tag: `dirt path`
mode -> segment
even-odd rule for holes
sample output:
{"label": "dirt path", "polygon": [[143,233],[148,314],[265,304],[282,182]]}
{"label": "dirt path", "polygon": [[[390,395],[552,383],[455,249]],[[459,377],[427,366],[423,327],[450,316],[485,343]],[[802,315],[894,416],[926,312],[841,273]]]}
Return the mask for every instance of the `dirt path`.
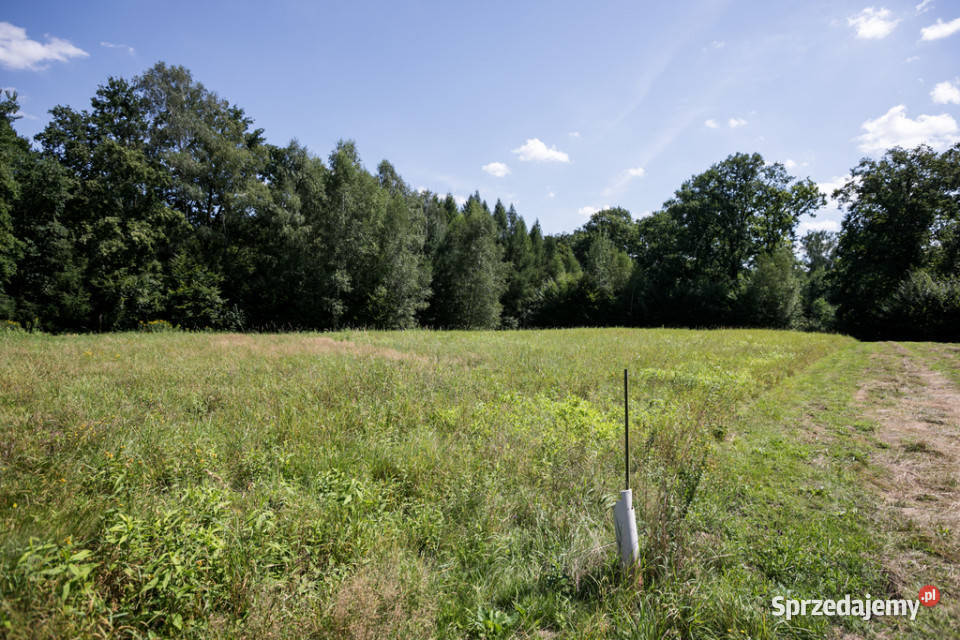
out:
{"label": "dirt path", "polygon": [[872,460],[874,467],[871,482],[880,498],[876,515],[879,527],[892,533],[892,542],[884,552],[884,564],[896,588],[904,598],[916,598],[920,586],[932,583],[942,591],[941,604],[918,617],[919,625],[894,624],[878,629],[880,636],[953,637],[940,635],[960,622],[960,388],[942,374],[929,368],[921,356],[898,342],[879,345],[874,358],[876,374],[860,388],[856,399],[866,416],[877,422],[876,438],[878,451]]}

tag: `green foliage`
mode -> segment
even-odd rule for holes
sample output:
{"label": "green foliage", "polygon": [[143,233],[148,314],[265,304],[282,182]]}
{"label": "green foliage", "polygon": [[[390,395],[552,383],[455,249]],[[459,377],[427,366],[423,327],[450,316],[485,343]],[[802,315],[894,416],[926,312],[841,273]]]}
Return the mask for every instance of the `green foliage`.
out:
{"label": "green foliage", "polygon": [[476,198],[467,203],[465,212],[450,223],[444,243],[439,250],[435,274],[433,304],[435,308],[435,321],[437,325],[452,328],[494,328],[499,325],[501,310],[500,297],[505,288],[504,271],[501,260],[502,250],[497,244],[495,223]]}
{"label": "green foliage", "polygon": [[16,271],[16,264],[20,256],[19,242],[14,234],[11,212],[15,202],[20,198],[20,186],[15,178],[14,169],[20,157],[26,154],[26,146],[12,128],[12,122],[16,119],[19,108],[16,93],[6,90],[1,97],[0,104],[0,320],[12,317],[14,310],[14,302],[7,292],[8,284]]}
{"label": "green foliage", "polygon": [[145,322],[141,321],[138,330],[150,333],[163,333],[177,330],[176,326],[165,320],[161,319],[156,319]]}
{"label": "green foliage", "polygon": [[799,324],[804,329],[818,331],[833,331],[835,327],[836,307],[826,299],[832,294],[831,284],[829,280],[835,268],[838,233],[821,230],[808,232],[801,240],[804,265],[807,269],[803,275],[801,295],[803,311]]}
{"label": "green foliage", "polygon": [[99,567],[100,562],[89,562],[93,553],[87,549],[76,549],[68,542],[62,545],[54,543],[43,543],[32,538],[7,576],[8,588],[15,589],[24,597],[48,598],[50,594],[56,594],[56,601],[69,614],[82,614],[83,603],[96,595],[93,571]]}
{"label": "green foliage", "polygon": [[160,62],[134,79],[110,78],[96,90],[86,111],[58,105],[37,140],[39,152],[15,132],[17,97],[9,92],[0,103],[0,317],[50,331],[101,331],[134,329],[151,318],[166,318],[185,328],[258,330],[439,327],[466,328],[635,325],[800,327],[881,335],[889,318],[907,311],[884,312],[896,290],[912,271],[925,270],[939,282],[960,270],[960,225],[957,221],[960,147],[945,152],[893,150],[880,161],[864,160],[839,195],[848,210],[839,244],[827,232],[813,232],[804,239],[806,273],[787,268],[782,248],[794,244],[797,221],[825,203],[813,182],[790,177],[781,164],[766,164],[758,154],[734,154],[685,181],[660,211],[637,221],[621,206],[599,211],[573,233],[544,236],[538,222],[530,227],[513,206],[497,201],[492,210],[476,191],[459,209],[453,196],[413,191],[387,159],[369,172],[352,141],[341,141],[325,160],[294,141],[283,147],[271,145],[246,112],[195,80],[189,70]]}
{"label": "green foliage", "polygon": [[[850,181],[835,194],[846,209],[837,251],[835,299],[840,329],[863,336],[876,337],[893,330],[886,323],[885,314],[900,314],[899,322],[912,313],[916,319],[935,325],[915,325],[918,336],[927,331],[943,335],[937,325],[946,318],[937,319],[921,310],[926,303],[921,300],[936,298],[938,294],[920,292],[928,288],[919,280],[914,280],[909,273],[920,270],[927,271],[933,279],[952,278],[960,268],[959,256],[960,200],[957,195],[960,184],[960,145],[939,154],[924,145],[913,150],[891,149],[880,160],[864,159],[852,172]],[[895,332],[902,336],[902,323]],[[907,298],[915,298],[915,303],[907,302]]]}
{"label": "green foliage", "polygon": [[[654,303],[645,305],[642,310],[657,319],[686,322],[699,317],[706,324],[735,321],[734,301],[744,280],[762,255],[771,254],[792,241],[799,218],[818,209],[826,202],[811,179],[795,181],[779,163],[767,164],[759,154],[735,154],[685,182],[672,199],[664,204],[664,210],[641,223],[640,260],[645,287],[656,291],[646,297]],[[765,324],[769,316],[761,318],[749,317],[748,323]]]}
{"label": "green foliage", "polygon": [[951,277],[935,278],[926,270],[916,270],[910,272],[887,299],[883,301],[880,312],[885,330],[889,335],[905,338],[927,340],[957,340],[960,336],[960,277],[956,276]]}
{"label": "green foliage", "polygon": [[[615,207],[599,211],[591,215],[589,221],[583,225],[582,229],[584,233],[580,238],[581,254],[586,255],[590,243],[590,239],[596,236],[601,236],[609,240],[616,249],[630,256],[637,255],[638,229],[629,211],[620,207]],[[587,242],[584,248],[583,242]]]}
{"label": "green foliage", "polygon": [[228,551],[226,535],[222,524],[228,504],[215,489],[189,489],[183,494],[181,506],[163,511],[148,519],[129,516],[119,512],[107,521],[104,531],[104,541],[110,554],[102,566],[113,597],[131,624],[170,634],[201,625],[228,597],[226,576],[227,566],[224,557]]}
{"label": "green foliage", "polygon": [[759,326],[779,328],[792,328],[798,326],[801,309],[801,284],[798,276],[796,260],[790,247],[783,246],[768,254],[762,254],[756,258],[756,265],[749,275],[738,298],[744,324],[755,323]]}
{"label": "green foliage", "polygon": [[227,310],[220,289],[221,278],[198,261],[187,251],[175,256],[171,261],[166,294],[166,307],[174,324],[192,329],[198,329],[208,327],[221,327],[226,325]]}

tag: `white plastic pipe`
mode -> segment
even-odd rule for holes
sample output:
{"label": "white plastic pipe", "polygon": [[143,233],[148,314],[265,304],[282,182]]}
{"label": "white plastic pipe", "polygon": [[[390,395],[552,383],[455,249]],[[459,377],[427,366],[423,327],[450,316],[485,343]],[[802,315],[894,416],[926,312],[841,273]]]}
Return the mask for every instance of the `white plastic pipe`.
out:
{"label": "white plastic pipe", "polygon": [[616,502],[614,509],[616,536],[621,559],[621,566],[625,571],[633,569],[637,564],[639,556],[639,549],[635,513],[632,502],[632,490],[627,489],[620,492],[620,499]]}

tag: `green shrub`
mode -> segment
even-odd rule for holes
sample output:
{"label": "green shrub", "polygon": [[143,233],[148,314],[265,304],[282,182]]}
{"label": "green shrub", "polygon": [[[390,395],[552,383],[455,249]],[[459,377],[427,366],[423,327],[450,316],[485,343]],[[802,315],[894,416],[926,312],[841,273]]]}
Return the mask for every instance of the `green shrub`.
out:
{"label": "green shrub", "polygon": [[880,311],[883,318],[890,328],[891,335],[903,339],[930,340],[960,340],[960,277],[935,278],[926,270],[916,270],[909,273],[892,294],[881,306]]}
{"label": "green shrub", "polygon": [[152,333],[161,333],[175,331],[179,328],[165,320],[160,319],[156,319],[145,322],[143,321],[139,321],[139,330],[142,331]]}
{"label": "green shrub", "polygon": [[19,322],[7,319],[3,319],[5,320],[0,320],[0,331],[23,331],[23,329]]}

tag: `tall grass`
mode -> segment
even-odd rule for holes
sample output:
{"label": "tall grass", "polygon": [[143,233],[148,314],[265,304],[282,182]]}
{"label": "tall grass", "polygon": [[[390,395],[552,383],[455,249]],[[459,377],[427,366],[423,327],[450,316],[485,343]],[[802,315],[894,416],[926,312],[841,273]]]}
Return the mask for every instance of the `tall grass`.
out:
{"label": "tall grass", "polygon": [[[759,599],[743,603],[738,615],[722,603],[736,588],[722,559],[705,559],[720,546],[704,539],[739,540],[755,529],[727,533],[710,530],[732,478],[717,466],[717,452],[743,436],[745,412],[791,376],[826,358],[838,358],[856,343],[843,337],[770,331],[608,330],[518,332],[358,332],[246,336],[165,332],[88,336],[1,335],[0,357],[0,629],[10,637],[120,636],[261,637],[485,637],[528,636],[721,637],[731,625],[747,625],[761,638],[794,632],[775,628]],[[611,509],[622,479],[621,371],[633,371],[635,492],[643,544],[641,581],[624,581],[617,570]],[[770,583],[754,575],[739,586],[754,597]],[[698,600],[703,590],[717,590],[715,600]]]}

